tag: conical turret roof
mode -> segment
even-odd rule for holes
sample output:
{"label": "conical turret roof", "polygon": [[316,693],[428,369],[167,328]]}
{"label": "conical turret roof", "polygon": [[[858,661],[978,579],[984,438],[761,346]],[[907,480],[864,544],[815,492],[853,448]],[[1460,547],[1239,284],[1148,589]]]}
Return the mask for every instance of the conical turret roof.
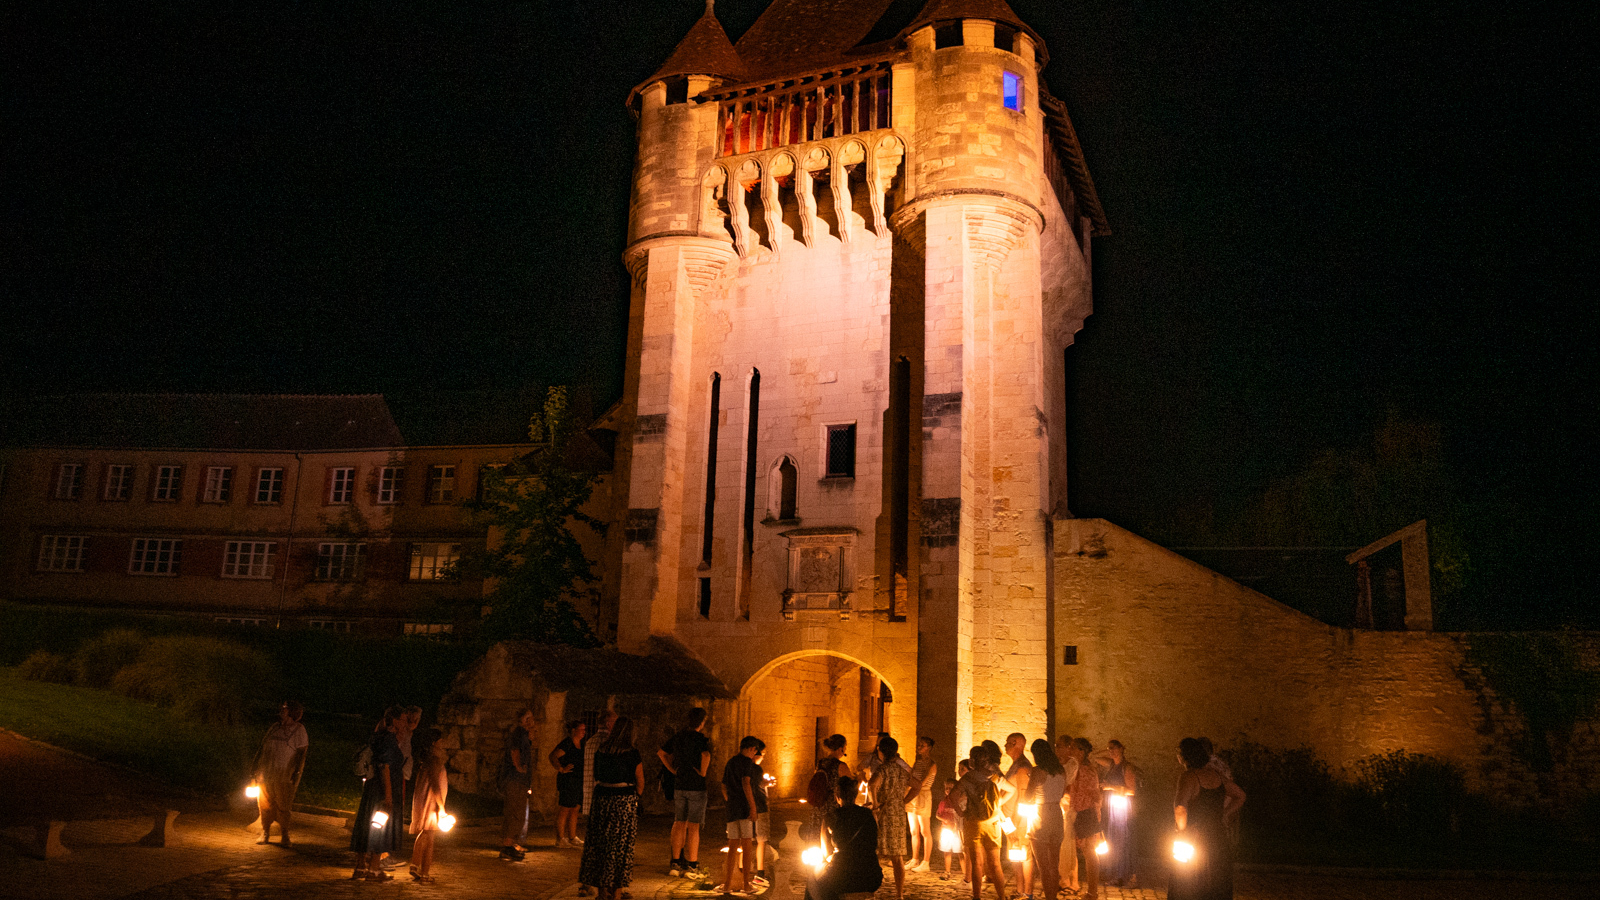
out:
{"label": "conical turret roof", "polygon": [[930,0],[906,30],[910,32],[933,23],[963,19],[983,19],[1006,24],[1029,32],[1033,31],[1017,15],[1005,0]]}
{"label": "conical turret roof", "polygon": [[714,13],[712,0],[707,0],[705,12],[680,42],[669,58],[655,74],[640,85],[649,84],[666,78],[689,75],[717,76],[732,81],[740,81],[746,79],[747,69]]}

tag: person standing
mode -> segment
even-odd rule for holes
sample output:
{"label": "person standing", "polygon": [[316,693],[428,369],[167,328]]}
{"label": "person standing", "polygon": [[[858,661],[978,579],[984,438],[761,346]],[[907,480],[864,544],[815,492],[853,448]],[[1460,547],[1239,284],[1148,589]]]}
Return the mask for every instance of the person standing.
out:
{"label": "person standing", "polygon": [[895,900],[901,900],[904,892],[905,857],[909,827],[906,801],[915,795],[910,782],[910,767],[898,754],[898,743],[894,738],[885,736],[879,741],[877,752],[878,761],[869,790],[869,795],[875,799],[875,812],[877,816],[879,854],[889,859],[895,883]]}
{"label": "person standing", "polygon": [[372,881],[391,881],[393,877],[381,871],[381,861],[398,849],[402,814],[397,804],[403,793],[403,756],[395,736],[396,722],[404,713],[399,707],[390,707],[380,720],[370,741],[372,774],[367,778],[353,828],[350,848],[357,853],[357,862],[351,878]]}
{"label": "person standing", "polygon": [[616,717],[608,730],[606,739],[597,746],[593,758],[593,788],[587,834],[579,869],[580,884],[598,889],[598,900],[615,900],[619,892],[631,883],[638,824],[638,807],[644,784],[642,758],[633,743],[633,723],[627,717]]}
{"label": "person standing", "polygon": [[672,737],[657,753],[662,765],[673,777],[672,792],[673,818],[669,875],[696,878],[705,874],[698,861],[700,832],[705,820],[707,782],[706,778],[711,759],[711,744],[704,732],[708,718],[705,708],[696,707],[690,710],[684,728]]}
{"label": "person standing", "polygon": [[525,851],[521,844],[527,833],[532,768],[531,764],[532,748],[531,733],[536,721],[531,708],[522,708],[506,737],[498,782],[503,798],[503,822],[500,858],[518,863],[525,859]]}
{"label": "person standing", "polygon": [[1131,827],[1132,809],[1138,781],[1137,770],[1127,761],[1124,747],[1119,740],[1110,740],[1107,751],[1097,755],[1097,762],[1102,762],[1101,781],[1104,796],[1105,828],[1109,850],[1101,876],[1102,881],[1119,886],[1136,887],[1137,877],[1133,870],[1132,833]]}
{"label": "person standing", "polygon": [[1064,886],[1072,892],[1080,891],[1079,864],[1074,832],[1074,813],[1070,804],[1070,787],[1075,780],[1079,764],[1073,751],[1073,737],[1063,734],[1057,737],[1054,747],[1058,761],[1062,764],[1069,790],[1066,808],[1063,843],[1060,853],[1061,880]]}
{"label": "person standing", "polygon": [[[759,751],[761,742],[753,736],[746,736],[741,741],[738,754],[727,761],[722,774],[722,785],[726,799],[727,819],[726,833],[729,843],[722,888],[724,897],[733,895],[748,896],[752,886],[755,797],[753,782],[759,771],[753,760]],[[733,876],[737,871],[742,878],[736,882]]]}
{"label": "person standing", "polygon": [[593,760],[598,748],[608,739],[611,729],[618,718],[616,710],[608,708],[602,715],[600,724],[595,732],[586,742],[584,751],[585,759],[583,771],[583,799],[582,814],[589,815],[591,810],[594,784],[593,767]]}
{"label": "person standing", "polygon": [[437,728],[431,727],[416,733],[414,760],[416,776],[413,789],[412,812],[409,830],[415,836],[410,874],[419,883],[432,884],[435,880],[431,873],[437,833],[441,830],[440,817],[444,815],[449,786],[443,751],[438,746],[442,734]]}
{"label": "person standing", "polygon": [[1037,801],[1030,786],[1030,780],[1032,765],[1025,753],[1028,747],[1026,737],[1021,733],[1011,733],[1006,740],[1004,751],[1010,761],[1004,777],[1014,790],[1013,798],[1003,814],[1014,823],[1017,829],[1007,836],[1003,847],[1020,846],[1024,851],[1024,855],[1018,866],[1018,883],[1020,887],[1022,900],[1031,900],[1033,868],[1031,855],[1027,851],[1029,843],[1027,833],[1033,823],[1019,813],[1018,806],[1031,805],[1036,819],[1037,813]]}
{"label": "person standing", "polygon": [[1094,747],[1086,738],[1078,737],[1073,740],[1072,753],[1078,764],[1076,775],[1070,787],[1071,803],[1074,813],[1074,836],[1076,849],[1082,853],[1086,885],[1082,900],[1097,900],[1099,885],[1098,858],[1094,851],[1101,830],[1100,810],[1102,795],[1096,767],[1090,759]]}
{"label": "person standing", "polygon": [[923,736],[916,741],[915,760],[910,773],[910,782],[914,795],[908,805],[908,819],[910,827],[910,853],[912,860],[908,870],[921,871],[929,869],[932,853],[935,847],[932,824],[933,802],[933,787],[937,780],[938,768],[930,756],[934,743],[933,739]]}
{"label": "person standing", "polygon": [[752,759],[755,769],[751,782],[755,806],[753,815],[754,831],[754,873],[750,880],[751,887],[756,891],[765,891],[770,884],[766,870],[766,857],[770,835],[770,819],[766,784],[767,776],[762,765],[764,758],[765,742],[758,742],[757,753]]}
{"label": "person standing", "polygon": [[1032,852],[1038,869],[1043,899],[1055,900],[1060,887],[1060,874],[1059,863],[1065,828],[1064,800],[1067,790],[1067,781],[1064,769],[1048,741],[1037,738],[1030,746],[1034,759],[1034,767],[1030,775],[1030,786],[1037,791],[1039,814],[1038,823],[1031,836]]}
{"label": "person standing", "polygon": [[577,836],[577,820],[582,801],[584,750],[586,724],[579,719],[567,723],[567,735],[549,755],[548,760],[556,772],[556,782],[558,797],[558,811],[556,819],[556,848],[580,847],[584,842]]}
{"label": "person standing", "polygon": [[1180,839],[1192,845],[1195,854],[1191,860],[1173,865],[1168,892],[1169,900],[1230,900],[1234,896],[1233,849],[1227,827],[1235,818],[1246,799],[1245,792],[1229,779],[1225,778],[1210,765],[1212,753],[1198,738],[1184,738],[1178,746],[1179,760],[1183,767],[1174,804],[1174,817]]}
{"label": "person standing", "polygon": [[986,876],[995,889],[997,900],[1006,900],[1005,880],[1000,859],[1002,806],[1012,790],[999,773],[999,748],[990,741],[971,750],[972,769],[957,783],[958,803],[962,817],[964,844],[969,867],[972,900],[980,900],[983,881]]}
{"label": "person standing", "polygon": [[298,702],[286,701],[279,706],[277,721],[267,730],[255,767],[255,781],[259,789],[258,806],[262,828],[261,844],[269,843],[271,826],[275,820],[280,826],[282,846],[292,846],[290,827],[294,799],[304,768],[309,743],[307,732],[301,722],[304,710]]}

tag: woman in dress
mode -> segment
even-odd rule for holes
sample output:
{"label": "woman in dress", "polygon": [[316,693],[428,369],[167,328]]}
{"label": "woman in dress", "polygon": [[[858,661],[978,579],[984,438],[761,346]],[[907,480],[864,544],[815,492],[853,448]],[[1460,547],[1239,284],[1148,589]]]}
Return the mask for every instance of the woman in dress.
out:
{"label": "woman in dress", "polygon": [[604,742],[597,748],[593,761],[594,785],[590,813],[579,873],[580,884],[598,889],[598,900],[614,900],[619,890],[630,885],[637,832],[639,799],[643,789],[643,771],[641,754],[633,746],[633,724],[628,717],[618,717]]}
{"label": "woman in dress", "polygon": [[275,820],[280,826],[282,846],[292,845],[289,829],[294,798],[304,768],[308,745],[307,731],[301,723],[304,708],[298,703],[286,700],[279,708],[278,721],[269,727],[256,762],[254,780],[259,790],[258,806],[262,828],[261,844],[269,843],[271,826]]}
{"label": "woman in dress", "polygon": [[567,735],[548,756],[549,762],[556,771],[556,783],[558,795],[558,811],[556,819],[556,844],[557,848],[581,846],[584,842],[577,837],[577,824],[579,809],[582,803],[582,791],[584,756],[583,749],[587,725],[580,720],[573,720],[567,724]]}
{"label": "woman in dress", "polygon": [[1101,873],[1101,880],[1118,886],[1136,887],[1137,879],[1133,869],[1131,818],[1133,799],[1137,786],[1136,768],[1127,762],[1124,748],[1120,741],[1113,740],[1108,743],[1108,750],[1096,761],[1102,761],[1101,782],[1104,797],[1105,827],[1109,851]]}
{"label": "woman in dress", "polygon": [[810,900],[836,900],[845,893],[875,892],[882,885],[883,875],[877,858],[879,843],[878,827],[871,812],[856,805],[859,788],[858,781],[849,777],[841,777],[835,788],[841,805],[828,813],[824,828],[827,844],[835,848],[827,866],[807,886],[806,897]]}
{"label": "woman in dress", "polygon": [[529,707],[518,711],[515,726],[507,733],[498,781],[503,800],[501,859],[517,862],[523,861],[526,852],[520,843],[527,835],[532,766],[531,760],[532,750],[531,731],[537,723],[533,712]]}
{"label": "woman in dress", "polygon": [[1030,776],[1030,789],[1036,789],[1039,817],[1031,837],[1033,855],[1041,882],[1043,900],[1055,900],[1060,888],[1060,850],[1065,831],[1064,803],[1067,787],[1065,770],[1048,741],[1036,738],[1029,747],[1034,759],[1034,769]]}
{"label": "woman in dress", "polygon": [[436,836],[440,828],[439,819],[444,813],[449,786],[443,751],[437,746],[442,735],[437,728],[429,728],[417,734],[414,762],[415,780],[409,832],[416,836],[412,853],[411,876],[420,883],[432,884],[435,880],[431,873]]}
{"label": "woman in dress", "polygon": [[397,721],[404,712],[398,707],[391,707],[380,720],[371,739],[372,775],[366,779],[351,838],[351,849],[358,854],[352,878],[373,881],[389,881],[393,878],[381,870],[380,861],[399,847],[402,819],[399,801],[404,795],[403,767],[404,758],[395,735]]}
{"label": "woman in dress", "polygon": [[869,786],[869,795],[875,799],[878,831],[878,853],[890,860],[895,882],[895,900],[902,900],[905,870],[904,858],[908,839],[909,825],[906,808],[907,802],[915,796],[910,780],[910,766],[898,755],[898,743],[894,738],[886,736],[880,739],[878,746],[879,761]]}
{"label": "woman in dress", "polygon": [[1085,737],[1073,739],[1071,752],[1074,760],[1078,763],[1077,772],[1069,787],[1071,805],[1074,812],[1073,830],[1075,847],[1083,856],[1084,900],[1097,900],[1099,886],[1098,855],[1094,852],[1102,831],[1100,813],[1102,795],[1097,768],[1090,759],[1094,747]]}
{"label": "woman in dress", "polygon": [[1168,892],[1169,900],[1230,900],[1233,896],[1233,849],[1226,829],[1246,800],[1243,790],[1210,766],[1211,754],[1198,739],[1186,738],[1179,743],[1179,757],[1184,769],[1179,779],[1174,809],[1175,823],[1181,840],[1191,845],[1194,851],[1192,860],[1174,863]]}
{"label": "woman in dress", "polygon": [[908,805],[908,821],[910,828],[912,864],[908,868],[913,871],[928,870],[935,846],[932,827],[933,789],[938,773],[937,766],[930,755],[934,745],[932,738],[920,737],[916,743],[915,761],[910,772],[910,785],[915,794]]}
{"label": "woman in dress", "polygon": [[1015,791],[1001,775],[999,769],[1000,750],[992,741],[971,750],[972,769],[957,782],[958,804],[961,808],[964,845],[968,862],[972,900],[980,900],[983,881],[986,875],[995,889],[997,900],[1006,900],[1006,886],[1000,859],[1002,806]]}

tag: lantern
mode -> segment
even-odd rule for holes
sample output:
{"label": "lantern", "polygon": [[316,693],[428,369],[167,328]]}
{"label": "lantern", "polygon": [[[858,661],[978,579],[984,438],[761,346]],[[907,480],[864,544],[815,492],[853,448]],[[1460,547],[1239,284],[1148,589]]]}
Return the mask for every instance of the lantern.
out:
{"label": "lantern", "polygon": [[452,830],[456,823],[456,818],[452,815],[446,813],[440,815],[438,821],[439,830],[442,832],[448,832]]}
{"label": "lantern", "polygon": [[942,828],[940,835],[940,850],[947,853],[959,852],[961,848],[959,835],[952,829],[948,828]]}
{"label": "lantern", "polygon": [[1021,862],[1026,860],[1027,854],[1025,848],[1018,846],[1013,846],[1008,851],[1008,859],[1013,862]]}
{"label": "lantern", "polygon": [[1018,813],[1022,816],[1030,830],[1037,821],[1039,813],[1039,808],[1037,804],[1018,804],[1017,809]]}
{"label": "lantern", "polygon": [[1173,858],[1180,863],[1187,863],[1192,861],[1195,856],[1195,849],[1192,844],[1180,839],[1173,842]]}
{"label": "lantern", "polygon": [[371,822],[373,828],[382,828],[387,824],[389,817],[386,812],[380,810],[373,813]]}
{"label": "lantern", "polygon": [[1130,800],[1127,795],[1118,794],[1114,794],[1109,797],[1110,804],[1112,808],[1118,811],[1127,811],[1130,806]]}
{"label": "lantern", "polygon": [[246,797],[250,799],[257,799],[260,795],[260,787],[253,783],[246,787],[244,792]]}
{"label": "lantern", "polygon": [[1109,852],[1109,843],[1103,839],[1095,846],[1095,853],[1099,856],[1106,856]]}
{"label": "lantern", "polygon": [[803,851],[801,858],[802,863],[810,866],[815,870],[819,871],[826,865],[826,856],[821,846],[814,846],[808,848]]}

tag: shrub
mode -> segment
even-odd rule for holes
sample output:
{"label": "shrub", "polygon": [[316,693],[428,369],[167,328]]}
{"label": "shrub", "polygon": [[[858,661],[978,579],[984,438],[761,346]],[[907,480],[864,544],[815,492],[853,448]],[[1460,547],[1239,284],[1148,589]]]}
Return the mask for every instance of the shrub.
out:
{"label": "shrub", "polygon": [[150,639],[136,662],[120,670],[112,680],[113,689],[124,695],[170,707],[179,717],[209,724],[232,725],[244,722],[250,707],[270,700],[275,692],[276,674],[267,655],[237,643],[213,637],[179,635]]}
{"label": "shrub", "polygon": [[72,662],[76,672],[77,684],[84,686],[104,689],[111,686],[113,679],[118,672],[137,661],[148,639],[140,632],[129,629],[112,629],[92,638],[82,645],[73,656]]}
{"label": "shrub", "polygon": [[1453,763],[1434,757],[1397,750],[1390,753],[1366,757],[1356,764],[1356,796],[1365,820],[1381,831],[1412,836],[1438,837],[1458,831],[1467,796],[1463,774]]}
{"label": "shrub", "polygon": [[1236,781],[1248,794],[1246,821],[1256,830],[1296,836],[1324,834],[1336,827],[1344,788],[1328,766],[1309,748],[1278,750],[1254,743],[1246,743],[1238,749],[1225,752]]}
{"label": "shrub", "polygon": [[18,667],[18,673],[24,678],[29,680],[62,684],[72,684],[74,674],[72,665],[65,656],[40,649],[27,657]]}

